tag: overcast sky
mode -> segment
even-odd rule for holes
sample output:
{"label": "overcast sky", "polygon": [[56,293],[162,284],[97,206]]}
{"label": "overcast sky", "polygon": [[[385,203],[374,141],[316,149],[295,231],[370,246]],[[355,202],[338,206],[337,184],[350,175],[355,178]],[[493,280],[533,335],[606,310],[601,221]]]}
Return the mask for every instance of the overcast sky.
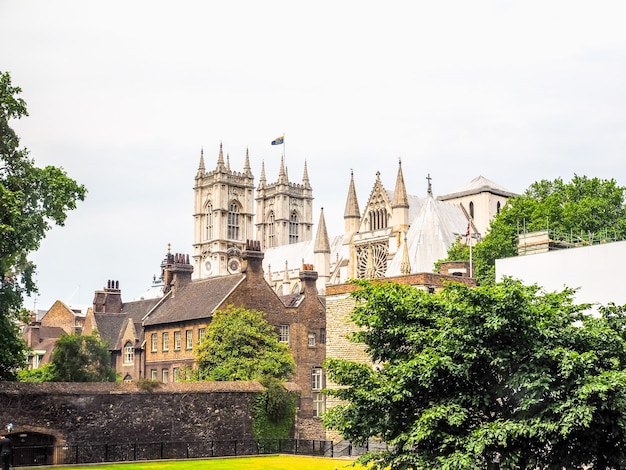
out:
{"label": "overcast sky", "polygon": [[[626,109],[626,4],[622,1],[339,1],[130,1],[0,0],[0,70],[9,72],[27,102],[30,116],[12,124],[38,165],[58,165],[89,190],[86,199],[69,216],[65,226],[52,229],[33,258],[38,267],[39,296],[36,308],[48,309],[57,298],[69,304],[91,304],[95,290],[105,287],[108,279],[119,280],[124,301],[134,300],[149,286],[171,242],[173,252],[192,253],[192,190],[201,147],[209,170],[214,168],[221,141],[234,170],[242,170],[246,147],[257,182],[263,160],[268,182],[275,181],[283,150],[291,181],[300,181],[305,160],[314,192],[314,223],[323,206],[330,235],[341,233],[350,171],[354,170],[359,202],[363,209],[378,170],[387,189],[394,187],[399,157],[410,194],[426,195],[426,175],[431,174],[435,195],[451,193],[479,174],[521,194],[533,181],[561,177],[568,181],[574,174],[611,178],[626,185]],[[285,147],[270,145],[271,140],[285,133]]]}

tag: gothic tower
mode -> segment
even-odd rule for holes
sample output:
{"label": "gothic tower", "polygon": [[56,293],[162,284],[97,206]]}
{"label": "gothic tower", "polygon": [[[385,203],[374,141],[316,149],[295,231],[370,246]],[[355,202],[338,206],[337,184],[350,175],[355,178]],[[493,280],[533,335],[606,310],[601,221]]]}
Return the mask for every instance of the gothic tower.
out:
{"label": "gothic tower", "polygon": [[254,178],[252,174],[247,149],[243,172],[231,171],[229,155],[225,162],[221,143],[216,168],[212,171],[206,171],[203,152],[201,152],[199,165],[195,179],[194,192],[194,234],[193,249],[194,279],[198,279],[238,272],[241,268],[241,258],[247,240],[253,239],[254,193]]}
{"label": "gothic tower", "polygon": [[277,182],[268,184],[265,175],[265,169],[263,165],[256,198],[256,239],[260,241],[263,249],[270,248],[312,240],[312,190],[309,180],[307,168],[305,161],[302,184],[290,183],[284,161],[282,157]]}

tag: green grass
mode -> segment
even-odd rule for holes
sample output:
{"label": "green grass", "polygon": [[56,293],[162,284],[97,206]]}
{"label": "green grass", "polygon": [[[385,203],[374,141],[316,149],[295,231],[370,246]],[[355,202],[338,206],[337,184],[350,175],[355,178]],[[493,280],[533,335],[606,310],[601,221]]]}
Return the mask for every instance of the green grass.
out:
{"label": "green grass", "polygon": [[194,470],[198,469],[209,470],[336,470],[364,469],[362,466],[352,466],[353,462],[349,460],[315,457],[282,455],[280,456],[265,456],[226,458],[216,458],[204,460],[158,461],[108,464],[84,466],[58,467],[54,470],[188,470]]}

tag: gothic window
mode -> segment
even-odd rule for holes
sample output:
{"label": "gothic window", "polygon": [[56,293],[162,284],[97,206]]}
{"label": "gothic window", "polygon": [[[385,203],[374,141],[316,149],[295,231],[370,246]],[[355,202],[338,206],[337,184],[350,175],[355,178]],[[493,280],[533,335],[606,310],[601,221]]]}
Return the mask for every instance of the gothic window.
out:
{"label": "gothic window", "polygon": [[388,223],[388,219],[387,212],[385,208],[380,208],[376,209],[369,210],[369,230],[371,231],[386,228]]}
{"label": "gothic window", "polygon": [[289,244],[297,243],[298,241],[298,221],[297,214],[294,210],[290,215],[289,230]]}
{"label": "gothic window", "polygon": [[129,341],[125,343],[124,348],[124,364],[133,364],[134,362],[134,348],[131,342]]}
{"label": "gothic window", "polygon": [[471,200],[469,206],[470,217],[473,219],[474,219],[474,204]]}
{"label": "gothic window", "polygon": [[212,204],[210,203],[206,206],[205,219],[205,240],[209,240],[213,238],[213,213]]}
{"label": "gothic window", "polygon": [[498,214],[500,213],[501,205],[501,204],[498,200],[496,208],[497,215]]}
{"label": "gothic window", "polygon": [[275,245],[275,216],[273,211],[271,211],[268,218],[268,247],[274,247]]}
{"label": "gothic window", "polygon": [[369,279],[382,278],[385,276],[387,268],[388,246],[386,243],[375,243],[367,245],[363,245],[356,247],[357,265],[357,277],[361,279]]}
{"label": "gothic window", "polygon": [[239,206],[234,202],[232,202],[229,207],[228,217],[227,224],[227,238],[231,240],[240,240],[240,235]]}

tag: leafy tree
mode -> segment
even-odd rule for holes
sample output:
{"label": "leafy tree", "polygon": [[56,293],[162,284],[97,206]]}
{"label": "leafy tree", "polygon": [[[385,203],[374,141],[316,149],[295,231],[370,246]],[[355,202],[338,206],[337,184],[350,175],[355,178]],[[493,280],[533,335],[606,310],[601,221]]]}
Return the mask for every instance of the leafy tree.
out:
{"label": "leafy tree", "polygon": [[46,382],[53,381],[54,377],[54,367],[52,363],[47,363],[37,368],[31,369],[23,369],[18,372],[18,380],[22,382]]}
{"label": "leafy tree", "polygon": [[[565,183],[559,178],[553,181],[543,180],[534,183],[521,195],[510,199],[499,214],[492,221],[488,232],[473,250],[473,260],[476,279],[481,284],[495,282],[495,259],[517,256],[518,234],[524,230],[528,232],[546,230],[569,237],[594,238],[608,236],[620,239],[626,238],[626,188],[617,185],[616,181],[575,175],[569,183]],[[460,254],[454,250],[448,254],[448,260],[457,260]],[[469,253],[462,259],[469,260]]]}
{"label": "leafy tree", "polygon": [[96,334],[88,335],[64,334],[57,340],[52,358],[52,376],[51,381],[60,382],[116,382],[116,371],[111,365],[111,356],[106,342],[101,340]]}
{"label": "leafy tree", "polygon": [[12,85],[10,75],[0,71],[0,380],[15,380],[18,369],[25,365],[26,347],[17,325],[17,321],[26,318],[22,297],[36,292],[33,276],[36,267],[26,258],[30,252],[37,250],[51,223],[63,225],[68,211],[74,209],[78,200],[84,200],[86,189],[68,177],[62,169],[52,166],[41,168],[36,167],[27,150],[20,147],[19,138],[9,124],[10,120],[27,116],[26,103],[19,96],[21,89]]}
{"label": "leafy tree", "polygon": [[198,374],[201,379],[222,381],[259,380],[270,377],[285,381],[295,370],[295,363],[286,345],[279,342],[277,335],[272,326],[267,323],[262,312],[238,307],[229,306],[226,310],[216,311],[207,329],[205,338],[196,351]]}
{"label": "leafy tree", "polygon": [[369,454],[361,460],[376,469],[441,469],[520,468],[545,469],[624,468],[626,461],[626,308],[613,306],[602,308],[596,317],[587,311],[587,305],[573,305],[571,290],[551,293],[508,279],[500,283],[473,289],[453,283],[436,295],[398,284],[355,281],[361,288],[353,294],[358,303],[351,317],[359,329],[351,339],[365,344],[372,361],[382,364],[378,371],[369,366],[331,358],[326,364],[329,379],[340,386],[327,392],[345,401],[330,409],[324,417],[325,425],[340,431],[345,438],[361,443],[374,435],[388,442],[389,450]]}
{"label": "leafy tree", "polygon": [[439,272],[440,265],[444,261],[469,261],[470,257],[470,246],[466,242],[464,238],[457,238],[448,250],[446,259],[435,262],[434,267],[434,272]]}

